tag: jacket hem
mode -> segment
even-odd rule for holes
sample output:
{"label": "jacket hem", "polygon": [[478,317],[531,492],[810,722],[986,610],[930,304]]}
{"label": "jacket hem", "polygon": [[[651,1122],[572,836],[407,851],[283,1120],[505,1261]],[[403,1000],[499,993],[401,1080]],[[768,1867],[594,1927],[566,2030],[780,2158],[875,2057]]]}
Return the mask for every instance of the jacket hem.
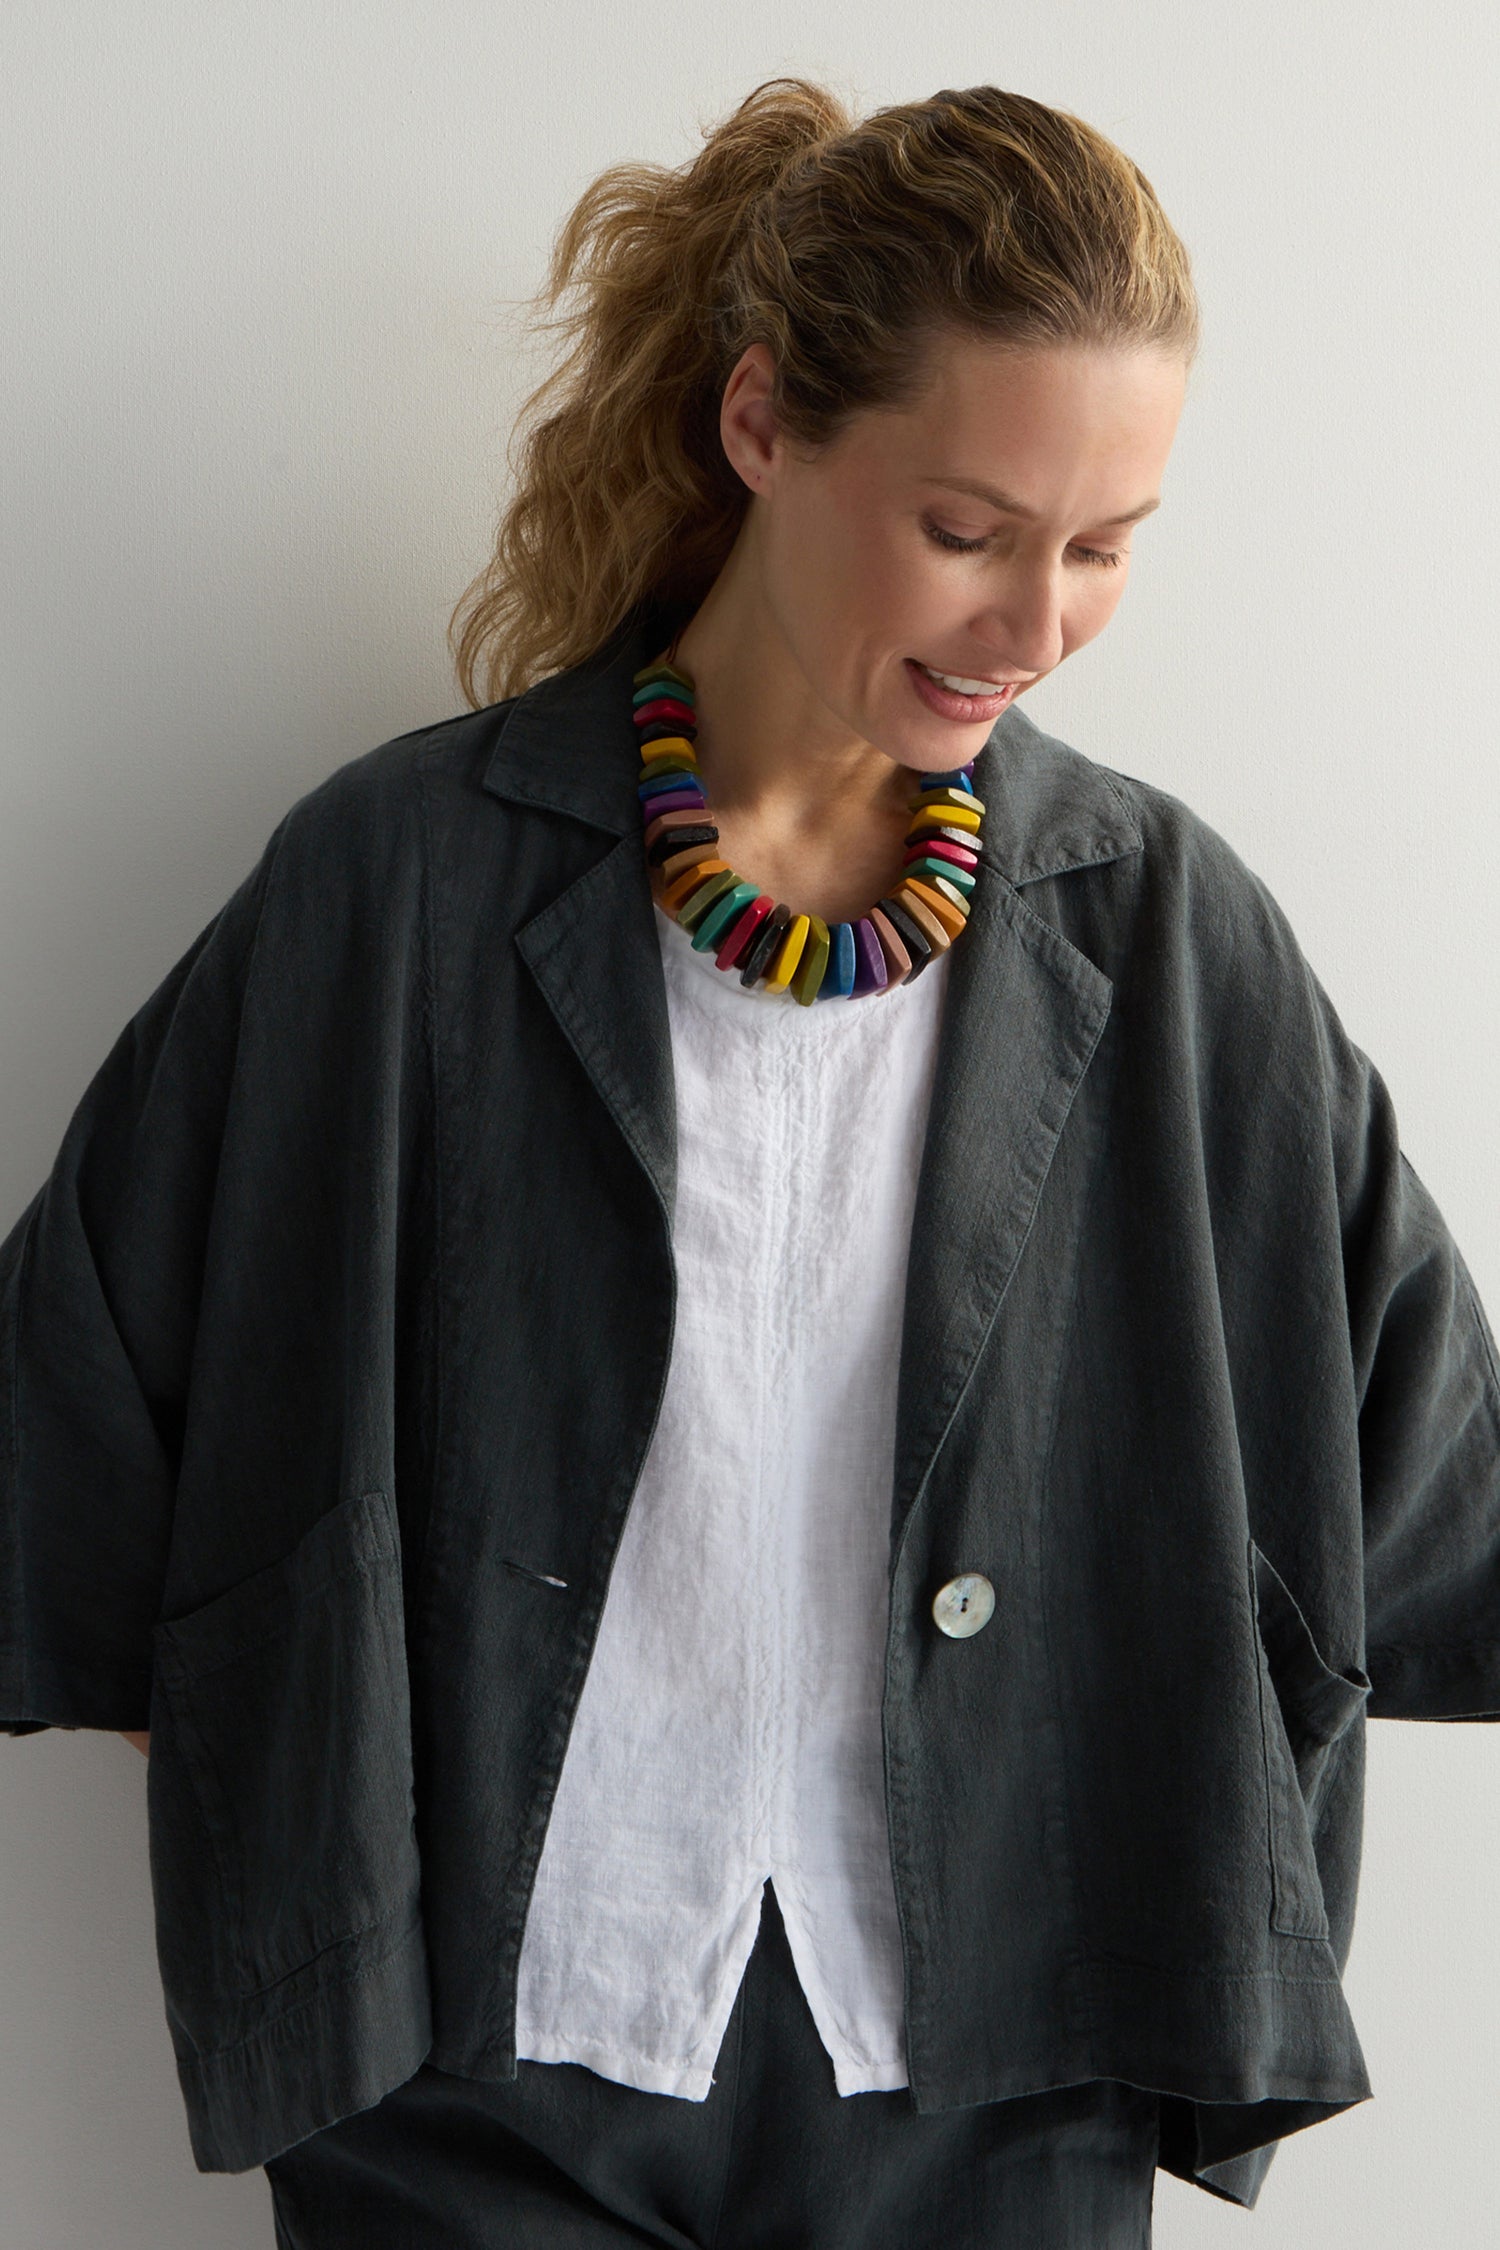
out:
{"label": "jacket hem", "polygon": [[[987,2073],[945,2077],[923,2071],[913,2085],[914,2105],[923,2113],[1005,2099],[1085,2079],[1112,2079],[1158,2092],[1162,2102],[1162,2142],[1157,2166],[1223,2199],[1252,2208],[1280,2140],[1373,2096],[1366,2066],[1344,1993],[1336,1976],[1176,1977],[1163,1968],[1095,1955],[1091,1963],[1097,2006],[1095,2036],[1075,2046],[1060,2066],[1020,2061]],[[1217,1980],[1217,2003],[1205,2009],[1202,1988]]]}
{"label": "jacket hem", "polygon": [[149,1731],[150,1721],[150,1671],[90,1668],[24,1650],[0,1670],[0,1734],[17,1736],[53,1728],[71,1731]]}
{"label": "jacket hem", "polygon": [[1425,1720],[1492,1720],[1500,1718],[1500,1641],[1452,1646],[1414,1646],[1384,1643],[1368,1650],[1366,1659],[1375,1682],[1367,1707],[1368,1717]]}

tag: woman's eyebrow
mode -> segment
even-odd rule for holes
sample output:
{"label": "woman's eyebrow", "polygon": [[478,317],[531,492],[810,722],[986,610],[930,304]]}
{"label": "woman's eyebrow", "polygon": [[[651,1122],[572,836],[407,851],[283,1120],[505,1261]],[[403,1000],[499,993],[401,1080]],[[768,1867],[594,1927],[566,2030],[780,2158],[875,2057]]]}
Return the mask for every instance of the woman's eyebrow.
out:
{"label": "woman's eyebrow", "polygon": [[[926,480],[929,484],[965,493],[983,499],[998,510],[1019,516],[1026,520],[1036,520],[1036,513],[999,488],[981,480],[958,477],[933,477]],[[1130,510],[1110,518],[1095,519],[1104,527],[1121,526],[1136,522],[1155,510],[1160,504],[1159,496],[1152,496]]]}

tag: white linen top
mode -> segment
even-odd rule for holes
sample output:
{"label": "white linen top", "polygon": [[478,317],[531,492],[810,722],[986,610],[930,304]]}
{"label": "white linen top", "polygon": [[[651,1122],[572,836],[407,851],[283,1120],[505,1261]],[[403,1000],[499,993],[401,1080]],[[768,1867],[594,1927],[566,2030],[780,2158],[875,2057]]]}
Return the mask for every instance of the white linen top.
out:
{"label": "white linen top", "polygon": [[744,987],[657,905],[677,1099],[678,1181],[673,1240],[679,1293],[664,1397],[623,1532],[543,1844],[518,1963],[517,2056],[580,2063],[612,2081],[690,2100],[704,2100],[772,1877],[798,1975],[842,2096],[906,2086],[902,1956],[886,1819],[881,1728],[897,1373],[907,1253],[950,955],[890,991],[814,1002]]}

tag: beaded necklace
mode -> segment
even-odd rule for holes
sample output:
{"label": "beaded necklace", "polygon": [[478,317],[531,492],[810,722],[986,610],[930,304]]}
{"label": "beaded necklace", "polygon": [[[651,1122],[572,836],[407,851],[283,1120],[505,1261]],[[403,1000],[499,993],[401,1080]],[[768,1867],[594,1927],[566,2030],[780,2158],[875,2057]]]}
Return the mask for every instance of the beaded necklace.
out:
{"label": "beaded necklace", "polygon": [[802,1005],[832,997],[858,997],[908,982],[949,947],[965,925],[975,882],[984,806],[972,790],[971,763],[950,772],[926,775],[911,797],[912,821],[905,840],[902,875],[897,884],[858,920],[829,925],[816,915],[797,913],[736,873],[716,851],[719,832],[703,791],[696,754],[695,683],[673,661],[675,640],[665,656],[634,674],[633,714],[643,757],[637,792],[642,808],[645,850],[662,908],[690,933],[694,950],[711,951],[720,970],[739,969],[741,985],[790,994]]}

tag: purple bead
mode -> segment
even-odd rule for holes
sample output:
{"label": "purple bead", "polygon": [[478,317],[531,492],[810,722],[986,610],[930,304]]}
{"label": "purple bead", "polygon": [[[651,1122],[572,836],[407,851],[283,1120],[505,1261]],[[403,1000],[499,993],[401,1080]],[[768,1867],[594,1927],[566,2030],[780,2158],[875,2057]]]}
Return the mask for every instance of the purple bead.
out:
{"label": "purple bead", "polygon": [[702,808],[705,803],[703,792],[695,786],[678,791],[664,792],[652,796],[642,801],[643,823],[647,824],[666,811]]}
{"label": "purple bead", "polygon": [[855,955],[854,979],[851,997],[884,990],[888,982],[888,971],[884,953],[873,925],[868,918],[861,918],[853,924]]}

